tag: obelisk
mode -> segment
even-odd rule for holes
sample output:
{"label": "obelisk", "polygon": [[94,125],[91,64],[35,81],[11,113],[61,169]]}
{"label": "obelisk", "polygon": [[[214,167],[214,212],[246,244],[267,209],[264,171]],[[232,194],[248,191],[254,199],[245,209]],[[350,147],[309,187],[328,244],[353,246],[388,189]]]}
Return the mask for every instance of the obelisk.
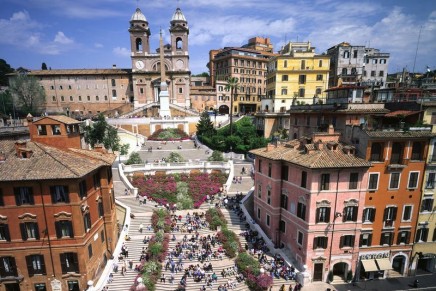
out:
{"label": "obelisk", "polygon": [[166,82],[165,71],[164,50],[162,31],[160,31],[160,63],[161,75],[160,80],[161,78],[159,98],[160,109],[159,113],[161,117],[166,118],[171,116],[171,113],[169,107],[169,96],[168,87]]}

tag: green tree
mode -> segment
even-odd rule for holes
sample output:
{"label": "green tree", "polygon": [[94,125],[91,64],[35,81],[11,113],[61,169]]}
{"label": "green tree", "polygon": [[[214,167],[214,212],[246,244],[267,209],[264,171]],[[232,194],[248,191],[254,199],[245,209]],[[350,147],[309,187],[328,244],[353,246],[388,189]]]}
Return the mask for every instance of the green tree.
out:
{"label": "green tree", "polygon": [[4,59],[0,59],[0,86],[7,86],[9,85],[8,78],[7,74],[15,72],[14,71],[14,70]]}
{"label": "green tree", "polygon": [[209,77],[209,73],[207,72],[202,72],[202,73],[194,75],[191,76],[195,77]]}
{"label": "green tree", "polygon": [[125,164],[127,165],[138,164],[142,164],[143,162],[138,152],[132,152],[129,157],[129,158],[126,162]]}
{"label": "green tree", "polygon": [[167,158],[166,160],[169,162],[177,163],[179,162],[183,162],[184,160],[182,156],[178,153],[174,152],[171,152]]}
{"label": "green tree", "polygon": [[47,66],[45,62],[43,62],[41,66],[42,71],[43,70],[47,70]]}
{"label": "green tree", "polygon": [[239,87],[238,78],[234,77],[230,77],[227,82],[225,89],[228,90],[230,90],[231,94],[230,95],[230,108],[229,119],[230,135],[234,134],[233,133],[233,105],[234,95],[237,94],[237,90]]}
{"label": "green tree", "polygon": [[120,150],[120,139],[117,133],[116,129],[108,124],[103,114],[99,114],[96,121],[90,125],[84,127],[85,141],[93,148],[98,144],[103,144],[107,150],[117,151]]}
{"label": "green tree", "polygon": [[11,80],[10,85],[10,90],[13,97],[16,106],[21,112],[26,114],[29,113],[34,114],[34,115],[43,111],[43,106],[46,100],[45,92],[42,88],[39,82],[35,77],[26,75],[18,75]]}
{"label": "green tree", "polygon": [[201,136],[205,136],[210,137],[216,134],[216,130],[214,127],[209,115],[206,111],[205,111],[201,114],[200,119],[197,125],[197,135]]}
{"label": "green tree", "polygon": [[0,112],[1,112],[6,116],[12,115],[13,113],[13,98],[9,90],[7,90],[5,91],[0,93]]}
{"label": "green tree", "polygon": [[208,161],[223,161],[225,160],[223,156],[223,153],[220,151],[214,150],[216,151],[213,151],[211,156],[208,159]]}
{"label": "green tree", "polygon": [[120,155],[127,155],[128,153],[128,149],[129,151],[130,144],[122,144],[120,147]]}

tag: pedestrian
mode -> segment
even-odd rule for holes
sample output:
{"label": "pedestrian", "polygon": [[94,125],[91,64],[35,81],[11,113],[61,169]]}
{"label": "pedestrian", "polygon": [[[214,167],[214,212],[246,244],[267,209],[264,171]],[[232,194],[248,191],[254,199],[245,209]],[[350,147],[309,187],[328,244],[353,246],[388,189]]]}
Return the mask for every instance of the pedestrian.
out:
{"label": "pedestrian", "polygon": [[127,188],[125,190],[125,195],[128,195],[129,194]]}
{"label": "pedestrian", "polygon": [[125,257],[128,258],[128,248],[126,245],[125,249],[124,253],[125,251]]}
{"label": "pedestrian", "polygon": [[160,279],[161,284],[162,282],[165,283],[167,283],[165,281],[165,279],[166,281],[165,276],[163,272]]}
{"label": "pedestrian", "polygon": [[143,231],[143,224],[142,222],[139,226],[139,232],[142,233]]}

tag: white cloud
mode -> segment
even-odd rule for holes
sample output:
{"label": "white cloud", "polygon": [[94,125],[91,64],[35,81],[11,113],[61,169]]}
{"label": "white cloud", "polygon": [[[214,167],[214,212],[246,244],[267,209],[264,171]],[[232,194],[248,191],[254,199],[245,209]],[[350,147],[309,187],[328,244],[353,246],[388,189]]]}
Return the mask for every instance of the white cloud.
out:
{"label": "white cloud", "polygon": [[113,49],[113,53],[118,56],[126,57],[130,56],[130,50],[124,47],[116,47]]}
{"label": "white cloud", "polygon": [[63,32],[59,31],[56,35],[54,41],[55,43],[66,44],[72,44],[74,42],[73,39],[67,37]]}
{"label": "white cloud", "polygon": [[103,44],[99,43],[95,43],[94,46],[96,48],[103,48],[104,47]]}

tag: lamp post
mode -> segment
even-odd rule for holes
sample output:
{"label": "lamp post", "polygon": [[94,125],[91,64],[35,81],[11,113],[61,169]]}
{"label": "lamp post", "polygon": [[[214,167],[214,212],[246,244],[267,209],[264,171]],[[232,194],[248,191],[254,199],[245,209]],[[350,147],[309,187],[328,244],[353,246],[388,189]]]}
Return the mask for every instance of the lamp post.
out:
{"label": "lamp post", "polygon": [[233,157],[232,146],[230,146],[230,154],[231,154],[230,158],[232,161]]}

